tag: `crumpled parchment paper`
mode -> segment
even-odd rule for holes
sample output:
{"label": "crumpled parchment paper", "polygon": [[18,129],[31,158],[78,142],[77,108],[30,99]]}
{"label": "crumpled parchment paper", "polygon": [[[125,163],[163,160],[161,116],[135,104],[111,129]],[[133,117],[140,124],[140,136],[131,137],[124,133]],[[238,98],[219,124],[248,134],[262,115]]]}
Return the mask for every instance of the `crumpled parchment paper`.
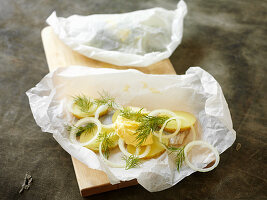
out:
{"label": "crumpled parchment paper", "polygon": [[86,16],[82,16],[74,15],[67,18],[57,17],[54,11],[47,20],[47,23],[52,27],[54,31],[63,42],[74,50],[90,58],[120,66],[131,66],[142,67],[147,66],[167,58],[170,56],[180,43],[183,35],[183,21],[187,11],[186,3],[182,0],[178,4],[176,10],[168,10],[161,8],[156,8],[120,14],[98,14]]}
{"label": "crumpled parchment paper", "polygon": [[[119,168],[111,168],[106,165],[96,153],[84,147],[71,143],[65,125],[74,122],[74,118],[69,112],[66,105],[73,95],[84,94],[96,98],[99,96],[98,92],[103,90],[109,92],[111,96],[116,97],[116,101],[122,105],[127,105],[143,107],[149,110],[160,109],[165,109],[185,111],[192,113],[197,117],[197,125],[196,127],[198,138],[207,142],[212,145],[221,153],[231,146],[235,140],[236,136],[227,104],[220,86],[216,80],[208,73],[199,67],[192,67],[188,69],[185,75],[160,75],[144,74],[136,70],[121,70],[75,66],[65,68],[60,68],[55,71],[48,74],[34,87],[27,92],[31,109],[36,122],[41,128],[43,132],[50,132],[61,146],[70,154],[91,168],[105,171],[109,178],[112,184],[136,178],[139,184],[151,192],[163,190],[174,185],[193,172],[185,163],[178,173],[175,162],[171,155],[165,152],[160,157],[143,162],[140,167],[127,170]],[[203,160],[203,155],[194,157],[192,161],[202,168],[212,161],[212,153],[206,152]],[[113,161],[121,162],[121,152],[114,150],[110,159]]]}

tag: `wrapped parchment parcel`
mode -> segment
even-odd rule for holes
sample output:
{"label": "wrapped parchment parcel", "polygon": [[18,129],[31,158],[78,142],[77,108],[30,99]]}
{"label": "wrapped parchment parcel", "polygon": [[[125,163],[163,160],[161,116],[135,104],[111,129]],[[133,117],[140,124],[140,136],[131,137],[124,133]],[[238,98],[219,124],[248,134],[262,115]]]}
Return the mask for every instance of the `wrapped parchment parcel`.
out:
{"label": "wrapped parchment parcel", "polygon": [[[120,105],[129,105],[139,107],[143,107],[151,111],[155,109],[164,109],[186,111],[192,113],[197,119],[198,126],[196,127],[198,138],[212,145],[221,153],[231,146],[235,140],[236,136],[228,107],[219,84],[210,74],[198,67],[189,68],[185,75],[158,75],[144,74],[135,70],[122,70],[94,68],[75,66],[67,68],[60,68],[55,71],[48,74],[33,88],[27,92],[32,112],[37,124],[41,127],[42,131],[52,133],[57,142],[70,154],[91,168],[105,171],[111,183],[114,184],[120,181],[125,181],[135,179],[145,188],[150,191],[159,191],[173,186],[194,171],[185,164],[177,171],[175,162],[167,152],[156,158],[144,161],[139,167],[126,170],[123,168],[112,168],[105,164],[98,154],[88,149],[77,144],[73,144],[69,139],[69,134],[66,129],[66,124],[72,124],[75,119],[67,108],[68,99],[75,95],[84,94],[91,97],[98,98],[98,91],[107,91],[113,96]],[[194,154],[193,163],[200,163],[202,168],[212,161],[212,153],[206,152],[205,154],[201,153],[199,156]],[[114,150],[110,155],[110,160],[114,162],[121,162],[122,153]]]}
{"label": "wrapped parchment parcel", "polygon": [[62,41],[74,50],[90,58],[120,66],[131,66],[144,67],[160,61],[169,57],[181,42],[183,31],[183,21],[187,11],[186,4],[182,1],[180,1],[177,6],[177,10],[168,10],[161,8],[156,8],[131,12],[122,14],[100,14],[85,16],[74,15],[67,18],[57,17],[54,11],[47,20],[47,23],[52,26],[54,31]]}

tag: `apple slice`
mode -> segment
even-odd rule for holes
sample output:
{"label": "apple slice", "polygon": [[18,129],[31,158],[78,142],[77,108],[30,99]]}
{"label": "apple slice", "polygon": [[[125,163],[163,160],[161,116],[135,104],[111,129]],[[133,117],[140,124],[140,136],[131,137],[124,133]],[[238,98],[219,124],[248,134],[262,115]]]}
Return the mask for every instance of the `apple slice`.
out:
{"label": "apple slice", "polygon": [[[187,112],[181,111],[174,111],[175,114],[180,117],[184,118],[185,119],[181,119],[181,126],[180,131],[184,131],[189,129],[195,124],[196,120],[195,116],[192,114]],[[177,124],[175,120],[173,120],[169,122],[164,129],[164,131],[172,133],[176,131],[177,127]],[[163,113],[162,115],[164,115]]]}

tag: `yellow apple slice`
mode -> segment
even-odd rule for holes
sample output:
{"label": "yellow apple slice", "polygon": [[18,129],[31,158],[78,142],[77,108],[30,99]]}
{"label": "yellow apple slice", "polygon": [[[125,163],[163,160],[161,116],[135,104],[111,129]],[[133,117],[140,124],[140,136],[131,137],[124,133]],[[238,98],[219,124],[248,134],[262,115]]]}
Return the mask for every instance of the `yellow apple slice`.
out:
{"label": "yellow apple slice", "polygon": [[[183,131],[188,130],[195,124],[196,120],[195,116],[192,114],[187,112],[181,111],[175,111],[174,113],[179,117],[181,117],[181,126],[180,131]],[[176,131],[177,127],[177,125],[176,121],[173,120],[168,123],[164,129],[164,131],[172,133]],[[166,117],[166,114],[159,114],[161,115],[165,115]]]}
{"label": "yellow apple slice", "polygon": [[[157,137],[153,136],[153,144],[151,144],[151,149],[147,156],[144,157],[144,159],[148,159],[157,157],[161,155],[161,154],[165,152],[166,149],[164,147],[159,141],[159,139]],[[132,154],[135,154],[136,150],[136,147],[132,145],[127,145],[127,151]],[[146,146],[142,146],[144,147],[140,147],[141,149],[139,153],[139,155],[143,153],[146,148]],[[164,144],[166,144],[168,143],[168,139],[163,139]]]}
{"label": "yellow apple slice", "polygon": [[[85,132],[81,134],[80,138],[80,142],[86,142],[90,140],[94,135],[96,133],[95,131],[93,132],[87,133]],[[92,143],[89,145],[85,146],[85,147],[90,149],[96,152],[100,151],[99,150],[99,146],[100,142],[101,141],[97,140],[96,141]],[[115,132],[114,128],[108,125],[103,125],[102,128],[101,133],[110,134],[114,132]],[[110,138],[112,141],[112,146],[110,148],[112,149],[118,146],[118,141],[119,137],[115,134],[113,134]]]}

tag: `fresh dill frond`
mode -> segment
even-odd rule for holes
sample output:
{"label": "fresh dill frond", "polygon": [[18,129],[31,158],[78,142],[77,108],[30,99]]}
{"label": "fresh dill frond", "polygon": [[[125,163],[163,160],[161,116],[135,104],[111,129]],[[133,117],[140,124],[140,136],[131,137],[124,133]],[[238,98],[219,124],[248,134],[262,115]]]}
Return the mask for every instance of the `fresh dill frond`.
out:
{"label": "fresh dill frond", "polygon": [[73,127],[72,125],[66,125],[65,127],[68,132],[70,132]]}
{"label": "fresh dill frond", "polygon": [[92,100],[84,95],[82,95],[78,96],[80,95],[73,97],[74,101],[74,105],[75,104],[79,107],[81,111],[85,113],[89,113],[91,108],[93,105],[93,101],[90,101]]}
{"label": "fresh dill frond", "polygon": [[181,147],[170,147],[164,144],[163,144],[167,149],[170,153],[175,153],[176,155],[176,159],[177,171],[179,171],[185,159],[185,157],[184,150],[185,146]]}
{"label": "fresh dill frond", "polygon": [[111,134],[109,134],[105,132],[104,133],[100,133],[97,139],[99,141],[97,142],[102,142],[102,151],[105,157],[108,159],[108,158],[110,154],[110,150],[111,146],[115,143],[114,142],[111,138]]}
{"label": "fresh dill frond", "polygon": [[97,106],[106,105],[110,108],[115,109],[113,108],[117,107],[117,105],[115,101],[115,98],[110,96],[110,94],[108,92],[104,91],[101,93],[99,92],[100,97],[97,99],[95,99],[95,104],[96,102]]}
{"label": "fresh dill frond", "polygon": [[177,170],[179,171],[185,159],[184,148],[183,146],[177,153],[176,158]]}
{"label": "fresh dill frond", "polygon": [[126,155],[121,158],[126,161],[126,165],[125,168],[126,170],[139,166],[141,164],[141,160],[137,157],[133,155],[132,155],[128,157]]}
{"label": "fresh dill frond", "polygon": [[76,130],[76,137],[82,136],[80,135],[84,132],[87,133],[91,133],[94,129],[96,126],[97,125],[93,123],[89,123],[84,126],[80,126],[78,127],[73,125],[73,126],[68,125],[67,127],[67,131],[69,131],[70,132],[74,127]]}
{"label": "fresh dill frond", "polygon": [[137,112],[132,110],[132,109],[128,107],[124,107],[124,108],[120,110],[120,115],[125,118],[131,120],[138,121],[136,122],[141,122],[147,115],[146,113],[142,113],[143,108],[142,108],[138,111]]}
{"label": "fresh dill frond", "polygon": [[152,132],[159,130],[159,127],[170,117],[164,116],[152,116],[146,115],[142,120],[140,123],[140,124],[136,130],[136,135],[137,133],[136,140],[138,141],[138,145],[136,146],[140,146],[147,138]]}
{"label": "fresh dill frond", "polygon": [[151,116],[146,113],[142,113],[143,108],[142,108],[138,111],[133,111],[131,108],[127,107],[120,110],[120,114],[121,116],[130,120],[133,120],[140,123],[137,129],[136,130],[136,141],[138,141],[138,145],[136,146],[140,146],[147,138],[151,133],[159,129],[159,127],[170,117],[164,116]]}

